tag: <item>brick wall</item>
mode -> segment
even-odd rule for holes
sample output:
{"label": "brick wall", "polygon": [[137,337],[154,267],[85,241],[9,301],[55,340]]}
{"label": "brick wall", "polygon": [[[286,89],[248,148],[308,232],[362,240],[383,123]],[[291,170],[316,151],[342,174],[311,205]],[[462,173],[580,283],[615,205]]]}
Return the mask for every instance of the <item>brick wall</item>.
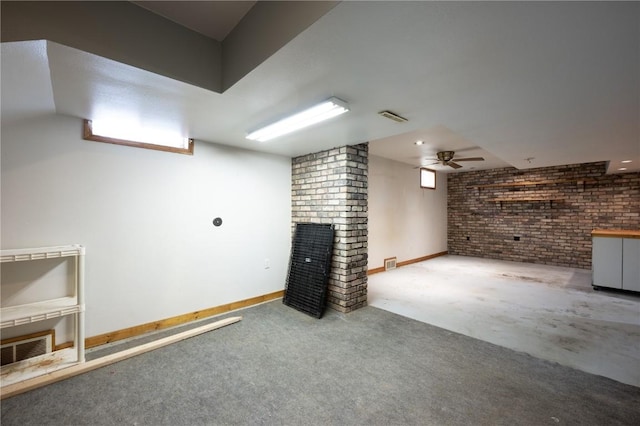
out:
{"label": "brick wall", "polygon": [[335,224],[334,252],[332,262],[332,272],[329,280],[328,305],[341,312],[348,312],[366,306],[367,294],[367,203],[368,143],[337,148],[292,159],[292,224],[308,222]]}
{"label": "brick wall", "polygon": [[[591,269],[591,229],[640,229],[640,173],[606,175],[606,162],[583,164],[521,170],[510,168],[448,174],[448,252],[454,254]],[[524,185],[525,182],[538,182],[534,185]],[[514,236],[520,236],[520,241],[514,241]]]}

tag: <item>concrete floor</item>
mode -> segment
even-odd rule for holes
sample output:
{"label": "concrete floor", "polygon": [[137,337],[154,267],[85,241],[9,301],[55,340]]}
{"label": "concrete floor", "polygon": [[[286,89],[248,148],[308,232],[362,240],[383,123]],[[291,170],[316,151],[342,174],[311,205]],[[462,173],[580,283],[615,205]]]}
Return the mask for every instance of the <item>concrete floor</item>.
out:
{"label": "concrete floor", "polygon": [[591,272],[587,270],[448,255],[369,276],[368,305],[382,309],[543,359],[640,387],[640,295],[606,290],[596,291],[591,289]]}

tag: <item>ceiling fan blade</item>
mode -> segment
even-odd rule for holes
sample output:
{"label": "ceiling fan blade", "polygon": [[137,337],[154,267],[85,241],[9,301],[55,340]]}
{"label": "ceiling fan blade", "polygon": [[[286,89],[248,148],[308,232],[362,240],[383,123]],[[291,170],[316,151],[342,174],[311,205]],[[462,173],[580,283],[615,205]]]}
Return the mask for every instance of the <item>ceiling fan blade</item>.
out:
{"label": "ceiling fan blade", "polygon": [[468,158],[455,158],[455,161],[459,162],[462,161],[484,161],[484,158],[482,157],[472,157]]}
{"label": "ceiling fan blade", "polygon": [[458,169],[462,167],[462,166],[452,161],[448,161],[450,162],[447,162],[447,165],[455,169]]}
{"label": "ceiling fan blade", "polygon": [[426,165],[422,165],[414,167],[414,169],[422,168],[437,164],[439,164],[439,162],[433,162],[435,163],[431,163]]}

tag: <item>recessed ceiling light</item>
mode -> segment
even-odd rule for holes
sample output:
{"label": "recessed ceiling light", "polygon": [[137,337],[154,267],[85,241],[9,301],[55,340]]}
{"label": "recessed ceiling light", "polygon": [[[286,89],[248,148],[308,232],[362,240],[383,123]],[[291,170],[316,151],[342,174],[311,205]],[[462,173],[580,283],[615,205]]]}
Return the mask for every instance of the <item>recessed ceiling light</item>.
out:
{"label": "recessed ceiling light", "polygon": [[631,160],[625,160],[621,161],[621,163],[630,163],[633,161]]}
{"label": "recessed ceiling light", "polygon": [[628,169],[626,167],[622,167],[617,169],[620,171],[624,171]]}
{"label": "recessed ceiling light", "polygon": [[415,142],[415,145],[419,146],[424,144],[424,141],[420,140],[419,140]]}

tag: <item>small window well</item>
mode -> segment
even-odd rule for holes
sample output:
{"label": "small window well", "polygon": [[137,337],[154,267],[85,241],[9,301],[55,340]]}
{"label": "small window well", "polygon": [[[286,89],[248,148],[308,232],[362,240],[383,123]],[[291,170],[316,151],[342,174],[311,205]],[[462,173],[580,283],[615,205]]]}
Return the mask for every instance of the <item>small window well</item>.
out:
{"label": "small window well", "polygon": [[420,168],[420,184],[421,188],[436,189],[436,172],[433,170],[425,168]]}
{"label": "small window well", "polygon": [[158,131],[151,129],[132,126],[122,123],[115,124],[89,120],[84,120],[83,137],[86,140],[141,148],[193,155],[194,147],[194,140],[192,139],[162,131]]}

